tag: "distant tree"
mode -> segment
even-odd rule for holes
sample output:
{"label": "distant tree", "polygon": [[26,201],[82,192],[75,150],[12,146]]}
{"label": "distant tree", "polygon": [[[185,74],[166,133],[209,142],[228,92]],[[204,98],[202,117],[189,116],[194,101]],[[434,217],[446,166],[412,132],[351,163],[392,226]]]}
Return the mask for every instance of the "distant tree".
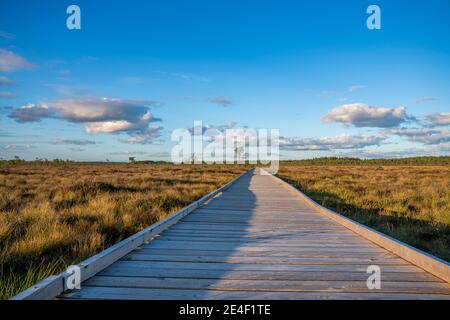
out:
{"label": "distant tree", "polygon": [[136,162],[136,158],[134,157],[129,157],[129,162],[134,163]]}

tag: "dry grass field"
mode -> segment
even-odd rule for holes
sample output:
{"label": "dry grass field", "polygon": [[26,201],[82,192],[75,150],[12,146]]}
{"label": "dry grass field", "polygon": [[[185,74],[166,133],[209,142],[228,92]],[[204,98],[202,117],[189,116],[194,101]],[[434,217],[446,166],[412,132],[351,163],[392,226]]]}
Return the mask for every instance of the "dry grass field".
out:
{"label": "dry grass field", "polygon": [[223,185],[247,169],[243,166],[200,166],[160,164],[120,164],[44,163],[35,162],[25,163],[19,161],[15,163],[7,162],[0,163],[0,299],[6,299],[50,275],[61,271],[70,264],[77,263],[174,212]]}
{"label": "dry grass field", "polygon": [[373,228],[450,262],[450,165],[343,165],[324,164],[320,165],[312,165],[307,163],[282,165],[278,175],[326,207]]}
{"label": "dry grass field", "polygon": [[[174,212],[229,181],[250,167],[244,166],[216,165],[212,166],[129,163],[131,164],[3,161],[0,165],[0,299],[6,299],[50,275],[64,270],[68,265],[79,262]],[[412,160],[408,163],[395,161],[384,161],[372,163],[363,163],[340,159],[331,161],[320,159],[316,161],[283,162],[278,175],[294,185],[320,203],[344,215],[437,256],[450,261],[450,159],[442,160]]]}

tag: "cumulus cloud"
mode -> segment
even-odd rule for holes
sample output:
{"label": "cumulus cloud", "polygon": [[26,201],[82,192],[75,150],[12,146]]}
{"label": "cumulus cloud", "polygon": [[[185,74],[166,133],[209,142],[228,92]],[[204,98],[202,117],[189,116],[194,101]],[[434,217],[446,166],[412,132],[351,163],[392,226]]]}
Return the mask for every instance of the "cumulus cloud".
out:
{"label": "cumulus cloud", "polygon": [[376,127],[383,128],[394,127],[412,118],[406,114],[406,108],[402,106],[396,108],[374,107],[361,103],[355,103],[351,104],[347,104],[333,109],[322,118],[322,122],[327,123],[341,123],[345,125],[353,125],[356,127]]}
{"label": "cumulus cloud", "polygon": [[47,118],[51,118],[65,120],[74,123],[80,123],[84,124],[86,132],[90,134],[105,133],[125,133],[129,135],[131,139],[123,140],[132,143],[148,143],[153,139],[159,137],[157,134],[162,128],[157,129],[149,126],[151,122],[161,121],[161,119],[155,117],[150,111],[151,106],[159,105],[159,103],[154,101],[132,100],[112,99],[105,98],[101,99],[65,99],[56,101],[37,104],[29,104],[12,110],[10,117],[14,119],[18,122],[35,122]]}
{"label": "cumulus cloud", "polygon": [[332,137],[323,137],[314,139],[308,138],[291,138],[281,137],[279,142],[280,148],[286,150],[309,151],[341,150],[346,149],[358,149],[370,146],[378,146],[387,138],[383,136],[363,135],[340,135]]}
{"label": "cumulus cloud", "polygon": [[232,104],[232,101],[228,99],[221,97],[211,97],[207,99],[208,102],[224,107],[226,107]]}
{"label": "cumulus cloud", "polygon": [[62,145],[75,145],[80,146],[91,145],[95,145],[96,143],[95,141],[84,139],[57,139],[52,142],[53,144]]}
{"label": "cumulus cloud", "polygon": [[450,130],[440,130],[425,128],[402,128],[398,129],[389,130],[384,132],[385,134],[401,136],[406,137],[408,141],[420,143],[427,145],[433,145],[450,142]]}
{"label": "cumulus cloud", "polygon": [[427,116],[427,119],[431,122],[436,126],[441,126],[450,125],[450,113],[437,113]]}
{"label": "cumulus cloud", "polygon": [[0,49],[0,71],[3,72],[9,72],[24,69],[30,69],[34,67],[34,65],[19,55],[14,53],[14,52],[3,49]]}
{"label": "cumulus cloud", "polygon": [[0,76],[0,85],[11,85],[13,84],[12,80],[9,79],[9,78],[2,76]]}
{"label": "cumulus cloud", "polygon": [[200,127],[199,125],[192,127],[186,129],[192,134],[196,133],[201,134],[204,141],[213,142],[213,141],[218,142],[232,141],[238,143],[248,143],[257,141],[258,137],[257,130],[248,128],[249,127],[236,128],[236,122],[231,121],[227,123],[218,125],[205,124]]}
{"label": "cumulus cloud", "polygon": [[130,134],[129,138],[125,139],[119,139],[120,142],[131,144],[152,144],[152,143],[160,141],[161,133],[163,129],[163,127],[157,125],[153,125],[143,130],[141,130],[130,133]]}
{"label": "cumulus cloud", "polygon": [[48,105],[44,104],[28,104],[18,108],[14,108],[11,112],[10,117],[20,123],[31,122],[37,122],[44,118],[48,118],[53,116],[54,110],[50,109]]}
{"label": "cumulus cloud", "polygon": [[217,131],[219,133],[225,133],[226,129],[234,129],[237,123],[233,121],[232,121],[225,124],[215,125],[208,124],[202,125],[201,129],[200,126],[192,127],[188,128],[188,131],[192,134],[193,134],[195,129],[197,132],[201,132],[201,134],[205,134],[205,132],[209,130],[209,132]]}

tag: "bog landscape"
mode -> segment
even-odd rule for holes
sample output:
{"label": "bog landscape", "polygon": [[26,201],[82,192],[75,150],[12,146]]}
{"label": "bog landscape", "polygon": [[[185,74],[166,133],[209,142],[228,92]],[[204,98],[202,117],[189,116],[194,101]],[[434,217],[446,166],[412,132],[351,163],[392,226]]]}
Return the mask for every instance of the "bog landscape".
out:
{"label": "bog landscape", "polygon": [[[113,163],[29,162],[13,160],[1,162],[0,171],[0,266],[0,298],[7,299],[41,280],[89,257],[139,231],[207,194],[249,169],[251,165],[176,165],[164,163]],[[326,207],[450,262],[450,157],[445,157],[417,158],[392,160],[324,159],[283,162],[278,175]]]}
{"label": "bog landscape", "polygon": [[[144,305],[149,310],[169,306],[164,311],[178,315],[227,316],[207,303],[211,300],[274,300],[265,304],[237,304],[231,312],[269,316],[285,308],[276,308],[275,300],[450,300],[450,25],[448,0],[376,0],[369,2],[358,0],[245,0],[96,1],[4,0],[0,2],[0,301],[14,306],[13,300],[116,300],[170,300],[167,305]],[[177,300],[203,300],[204,305],[187,303],[177,306]]]}

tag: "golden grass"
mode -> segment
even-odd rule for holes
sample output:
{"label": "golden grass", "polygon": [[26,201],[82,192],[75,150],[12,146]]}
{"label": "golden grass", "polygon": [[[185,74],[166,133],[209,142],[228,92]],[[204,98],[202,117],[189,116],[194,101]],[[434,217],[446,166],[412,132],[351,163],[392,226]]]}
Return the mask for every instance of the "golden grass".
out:
{"label": "golden grass", "polygon": [[425,165],[409,166],[394,165],[390,166],[358,165],[305,165],[295,164],[282,166],[278,174],[282,178],[289,182],[323,205],[355,220],[446,260],[450,262],[450,166]]}
{"label": "golden grass", "polygon": [[71,163],[49,164],[35,162],[10,164],[0,167],[0,299],[7,299],[51,274],[62,271],[66,266],[80,261],[139,231],[223,185],[244,171],[247,167],[223,165],[202,166],[159,164],[81,164]]}

